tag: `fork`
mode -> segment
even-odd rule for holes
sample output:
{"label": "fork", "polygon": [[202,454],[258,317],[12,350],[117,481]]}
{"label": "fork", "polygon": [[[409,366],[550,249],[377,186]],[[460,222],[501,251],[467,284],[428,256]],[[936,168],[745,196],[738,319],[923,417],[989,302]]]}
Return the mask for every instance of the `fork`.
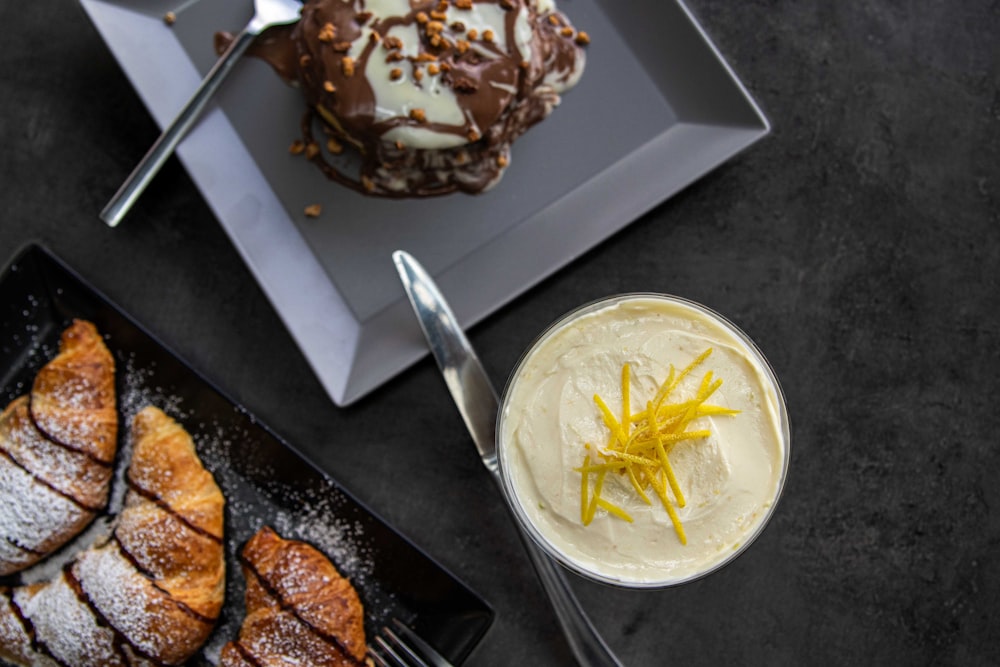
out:
{"label": "fork", "polygon": [[298,20],[302,5],[300,0],[254,0],[254,15],[248,24],[234,39],[206,76],[191,98],[153,145],[100,213],[100,218],[113,228],[118,225],[151,181],[198,118],[208,102],[232,70],[236,62],[257,36],[267,28],[275,25],[288,24]]}
{"label": "fork", "polygon": [[394,618],[391,622],[395,629],[383,625],[379,634],[374,638],[375,647],[369,649],[368,654],[378,667],[453,667],[446,659],[425,641],[399,620]]}

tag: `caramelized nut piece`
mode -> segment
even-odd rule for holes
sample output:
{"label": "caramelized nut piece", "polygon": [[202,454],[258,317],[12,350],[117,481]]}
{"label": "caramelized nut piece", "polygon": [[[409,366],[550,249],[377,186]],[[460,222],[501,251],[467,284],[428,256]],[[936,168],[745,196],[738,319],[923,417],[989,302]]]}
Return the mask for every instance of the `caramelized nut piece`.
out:
{"label": "caramelized nut piece", "polygon": [[322,213],[322,208],[320,204],[311,204],[313,205],[305,206],[304,213],[307,217],[314,218],[318,217]]}
{"label": "caramelized nut piece", "polygon": [[409,117],[414,120],[418,122],[422,123],[426,122],[426,115],[425,111],[421,108],[414,108],[409,111]]}

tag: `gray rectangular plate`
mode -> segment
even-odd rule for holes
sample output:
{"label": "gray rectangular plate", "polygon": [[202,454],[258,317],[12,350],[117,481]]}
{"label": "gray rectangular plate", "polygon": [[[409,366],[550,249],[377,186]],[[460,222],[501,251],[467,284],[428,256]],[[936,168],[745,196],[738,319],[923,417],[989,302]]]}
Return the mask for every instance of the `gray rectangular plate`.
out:
{"label": "gray rectangular plate", "polygon": [[[427,353],[389,257],[394,249],[405,249],[419,259],[436,279],[463,325],[467,328],[769,132],[768,122],[683,3],[657,0],[609,0],[560,0],[559,7],[591,38],[584,77],[548,119],[514,143],[511,167],[497,188],[478,196],[459,194],[430,199],[386,200],[365,197],[329,181],[312,164],[287,152],[291,141],[299,136],[304,106],[299,92],[285,85],[267,65],[252,58],[240,63],[213,105],[177,151],[182,161],[335,403],[347,406]],[[237,32],[252,16],[252,0],[80,0],[99,31],[160,127],[171,121],[214,61],[213,34],[219,30]],[[317,219],[304,217],[305,206],[320,203],[324,213]],[[171,28],[162,19],[167,10],[178,14]]]}

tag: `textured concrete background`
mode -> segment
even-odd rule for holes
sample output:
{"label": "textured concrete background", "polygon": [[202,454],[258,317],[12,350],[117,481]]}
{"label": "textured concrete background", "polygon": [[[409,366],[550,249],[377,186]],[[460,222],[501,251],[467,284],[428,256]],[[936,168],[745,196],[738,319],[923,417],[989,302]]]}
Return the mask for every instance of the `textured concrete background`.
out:
{"label": "textured concrete background", "polygon": [[[501,384],[524,346],[555,316],[594,297],[629,290],[664,290],[700,301],[728,315],[759,342],[784,384],[793,426],[792,472],[777,514],[757,545],[722,573],[675,590],[624,593],[574,580],[580,599],[626,664],[997,664],[1000,525],[1000,409],[1000,86],[1000,3],[873,0],[838,2],[691,0],[691,7],[774,124],[772,136],[635,223],[470,332],[494,380]],[[468,663],[473,665],[568,664],[571,659],[493,487],[488,483],[433,364],[426,360],[348,410],[332,406],[292,340],[179,164],[173,159],[144,196],[129,223],[112,232],[95,215],[158,132],[95,31],[75,2],[0,2],[0,140],[0,262],[31,238],[41,240],[189,361],[483,594],[497,608],[497,621]]]}

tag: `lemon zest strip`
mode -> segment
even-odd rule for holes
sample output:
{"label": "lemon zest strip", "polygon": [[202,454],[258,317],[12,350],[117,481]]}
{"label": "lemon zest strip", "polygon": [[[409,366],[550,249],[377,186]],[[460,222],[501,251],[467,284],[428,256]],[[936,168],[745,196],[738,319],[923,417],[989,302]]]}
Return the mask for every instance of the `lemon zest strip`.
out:
{"label": "lemon zest strip", "polygon": [[626,446],[630,433],[631,422],[630,415],[631,406],[630,401],[630,366],[627,362],[622,365],[621,381],[622,389],[622,418],[621,422]]}
{"label": "lemon zest strip", "polygon": [[634,523],[632,517],[623,509],[601,498],[597,502],[598,506],[606,510],[610,513],[630,523]]}
{"label": "lemon zest strip", "polygon": [[666,378],[642,411],[634,414],[631,410],[631,367],[629,363],[623,364],[621,375],[622,408],[619,420],[599,395],[593,397],[608,432],[607,447],[593,451],[588,443],[582,467],[574,469],[581,473],[581,517],[584,525],[591,524],[599,507],[619,519],[632,522],[632,517],[621,507],[602,497],[604,481],[609,472],[627,475],[631,487],[646,504],[653,504],[647,490],[651,488],[665,509],[681,544],[687,544],[686,532],[676,509],[685,507],[687,503],[670,461],[670,453],[677,443],[711,437],[711,429],[687,430],[693,421],[706,416],[732,416],[740,411],[705,403],[723,384],[710,370],[705,373],[691,399],[675,403],[667,402],[671,395],[691,373],[710,356],[713,350],[709,347],[680,371],[671,364]]}

